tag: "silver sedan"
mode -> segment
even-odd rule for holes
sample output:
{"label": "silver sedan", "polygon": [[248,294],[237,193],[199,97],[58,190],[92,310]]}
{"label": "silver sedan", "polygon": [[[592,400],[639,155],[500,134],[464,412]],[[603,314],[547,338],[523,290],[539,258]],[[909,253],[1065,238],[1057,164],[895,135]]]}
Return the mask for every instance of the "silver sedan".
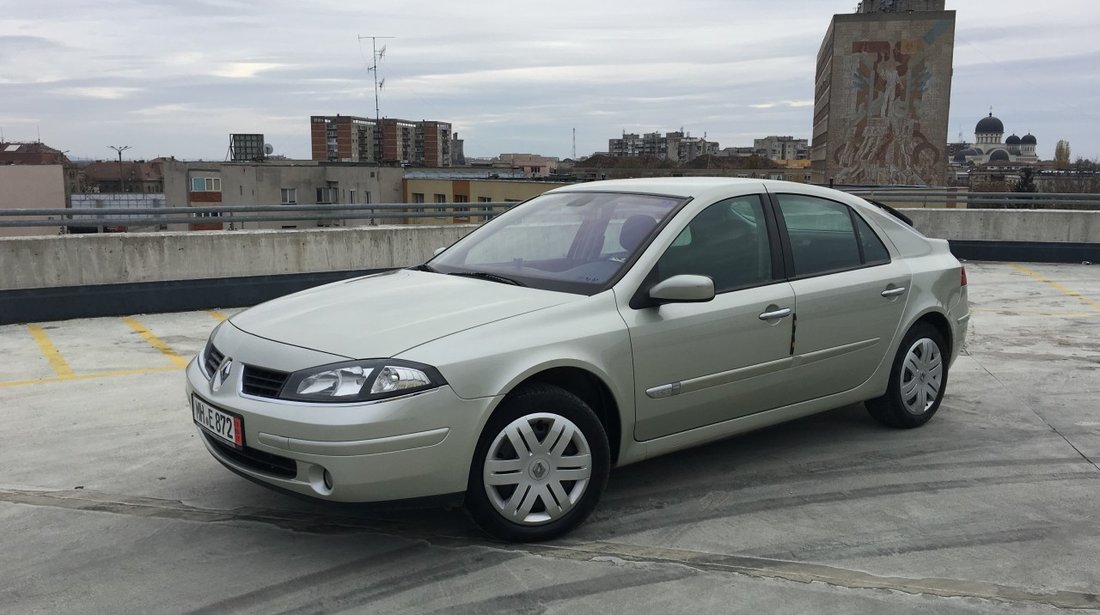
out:
{"label": "silver sedan", "polygon": [[209,452],[227,468],[251,480],[291,493],[332,501],[366,502],[460,495],[470,516],[486,533],[508,540],[542,540],[560,535],[581,523],[597,505],[611,468],[860,401],[876,420],[895,428],[919,427],[935,414],[945,393],[949,368],[963,344],[969,317],[965,271],[942,240],[925,238],[893,212],[841,192],[799,184],[716,178],[677,178],[595,182],[554,189],[488,222],[422,265],[322,286],[256,306],[220,325],[187,370],[187,392],[194,420]]}

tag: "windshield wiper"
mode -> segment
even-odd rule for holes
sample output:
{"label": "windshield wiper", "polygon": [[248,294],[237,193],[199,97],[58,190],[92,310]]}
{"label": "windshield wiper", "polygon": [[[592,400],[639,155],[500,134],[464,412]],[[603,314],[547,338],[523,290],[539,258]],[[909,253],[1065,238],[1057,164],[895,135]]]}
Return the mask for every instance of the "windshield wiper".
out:
{"label": "windshield wiper", "polygon": [[410,267],[407,269],[418,271],[429,272],[434,273],[438,273],[438,271],[430,266],[426,264],[421,264],[414,266]]}
{"label": "windshield wiper", "polygon": [[451,272],[447,274],[449,275],[478,278],[497,282],[519,286],[526,286],[526,284],[514,279],[492,273],[477,271],[472,271],[470,272]]}

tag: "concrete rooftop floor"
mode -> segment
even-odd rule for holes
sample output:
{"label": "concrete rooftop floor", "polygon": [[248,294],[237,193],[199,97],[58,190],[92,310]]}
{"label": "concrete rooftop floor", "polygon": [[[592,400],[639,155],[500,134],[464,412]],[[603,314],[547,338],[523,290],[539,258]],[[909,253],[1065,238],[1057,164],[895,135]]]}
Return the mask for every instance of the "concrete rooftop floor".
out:
{"label": "concrete rooftop floor", "polygon": [[573,535],[545,545],[507,545],[488,541],[457,511],[367,512],[289,498],[247,482],[217,465],[197,438],[183,392],[182,367],[202,346],[210,329],[230,312],[199,312],[0,326],[0,611],[16,613],[353,612],[646,612],[1043,613],[1100,604],[1100,266],[968,262],[972,320],[968,344],[951,372],[946,399],[937,416],[921,430],[895,431],[880,427],[857,405],[617,470],[594,516]]}

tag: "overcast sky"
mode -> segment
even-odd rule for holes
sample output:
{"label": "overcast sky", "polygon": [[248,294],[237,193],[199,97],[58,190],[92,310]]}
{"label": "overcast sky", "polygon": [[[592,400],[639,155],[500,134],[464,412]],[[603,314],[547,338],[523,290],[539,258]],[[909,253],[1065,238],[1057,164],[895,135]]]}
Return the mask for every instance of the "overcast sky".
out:
{"label": "overcast sky", "polygon": [[[0,130],[7,141],[40,140],[75,157],[114,157],[107,145],[131,145],[125,156],[223,159],[231,132],[263,132],[281,155],[309,159],[309,116],[335,114],[375,116],[369,42],[358,36],[390,36],[379,74],[386,79],[380,103],[383,116],[449,121],[464,140],[467,156],[490,156],[505,152],[529,152],[562,157],[571,156],[573,128],[578,156],[606,149],[608,139],[626,132],[685,130],[729,146],[751,145],[753,138],[776,134],[810,137],[815,57],[832,13],[852,12],[857,0],[632,0],[526,2],[521,0],[294,1],[0,0]],[[1041,158],[1051,158],[1057,139],[1068,139],[1074,157],[1100,158],[1100,13],[1096,0],[948,0],[948,8],[958,11],[949,140],[973,139],[974,124],[992,108],[1010,133],[1037,135]]]}

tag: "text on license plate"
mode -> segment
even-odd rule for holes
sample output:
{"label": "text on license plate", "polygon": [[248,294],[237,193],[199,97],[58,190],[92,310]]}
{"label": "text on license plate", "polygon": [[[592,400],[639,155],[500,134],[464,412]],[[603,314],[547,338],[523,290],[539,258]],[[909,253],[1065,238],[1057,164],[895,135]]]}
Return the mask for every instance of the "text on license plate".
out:
{"label": "text on license plate", "polygon": [[192,407],[194,421],[214,435],[227,442],[239,447],[243,445],[243,431],[241,417],[234,416],[213,407],[197,397],[192,397]]}

